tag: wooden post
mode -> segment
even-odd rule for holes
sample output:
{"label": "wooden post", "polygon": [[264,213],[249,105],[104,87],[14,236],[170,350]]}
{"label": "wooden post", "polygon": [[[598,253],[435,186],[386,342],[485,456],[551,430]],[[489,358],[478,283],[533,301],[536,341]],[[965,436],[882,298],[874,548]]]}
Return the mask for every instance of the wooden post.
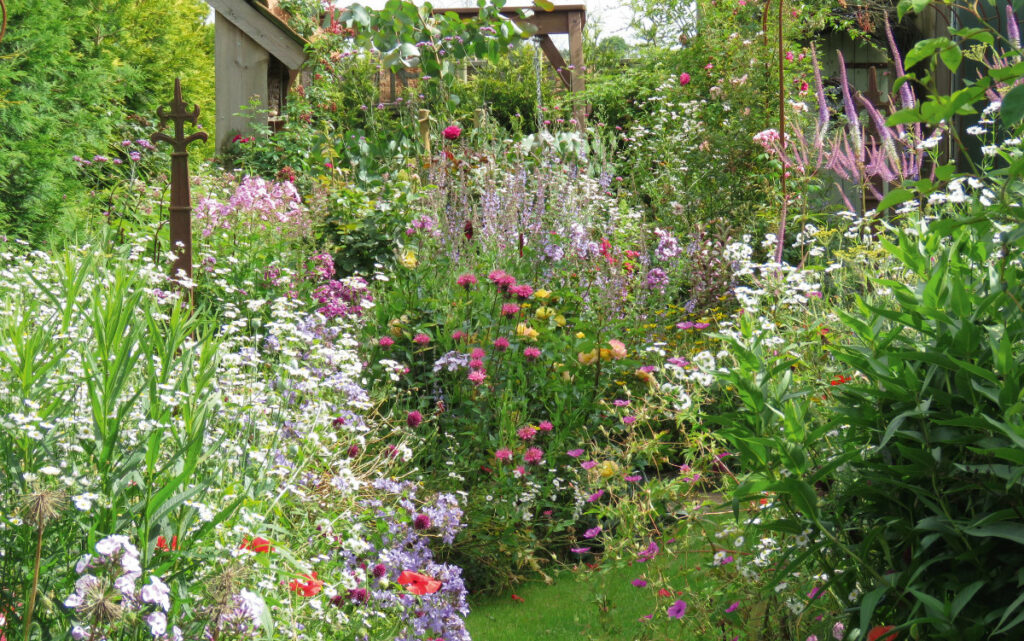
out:
{"label": "wooden post", "polygon": [[573,94],[574,114],[580,129],[585,128],[585,106],[577,95],[584,90],[585,86],[584,80],[585,64],[583,53],[583,36],[582,32],[584,15],[581,11],[569,12],[568,20],[570,64],[572,68],[570,89]]}
{"label": "wooden post", "polygon": [[184,126],[187,121],[196,126],[200,107],[194,106],[190,111],[182,98],[180,78],[175,80],[174,99],[169,105],[170,109],[162,105],[157,110],[161,129],[171,120],[174,124],[174,137],[169,136],[159,131],[151,135],[152,142],[166,142],[173,146],[171,157],[170,234],[171,250],[177,255],[171,270],[172,278],[177,278],[182,271],[189,280],[192,274],[191,208],[187,145],[197,140],[206,141],[208,137],[206,132],[197,132],[185,137]]}
{"label": "wooden post", "polygon": [[427,160],[427,164],[429,165],[431,157],[430,124],[430,111],[427,109],[420,109],[418,113],[419,132],[421,137],[421,140]]}

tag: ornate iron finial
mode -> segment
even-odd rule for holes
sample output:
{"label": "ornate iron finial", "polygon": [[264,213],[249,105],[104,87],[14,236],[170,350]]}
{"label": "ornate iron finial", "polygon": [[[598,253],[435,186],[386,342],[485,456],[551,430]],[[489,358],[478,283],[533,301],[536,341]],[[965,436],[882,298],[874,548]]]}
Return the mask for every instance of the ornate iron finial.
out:
{"label": "ornate iron finial", "polygon": [[171,120],[174,124],[174,137],[158,131],[151,135],[152,143],[165,142],[171,144],[174,150],[171,155],[170,238],[172,250],[177,256],[172,268],[172,276],[178,276],[180,270],[190,279],[192,274],[191,229],[191,207],[187,145],[198,140],[207,141],[208,135],[204,132],[198,132],[185,136],[184,126],[187,121],[196,127],[200,111],[197,105],[190,110],[182,97],[180,78],[175,80],[174,99],[169,105],[158,107],[157,114],[161,120],[160,130]]}

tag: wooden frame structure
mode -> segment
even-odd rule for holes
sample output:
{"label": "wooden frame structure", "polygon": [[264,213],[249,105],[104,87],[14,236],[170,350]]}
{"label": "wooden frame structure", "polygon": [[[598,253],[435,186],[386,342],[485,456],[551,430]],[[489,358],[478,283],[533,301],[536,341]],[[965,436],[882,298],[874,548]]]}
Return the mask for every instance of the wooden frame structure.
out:
{"label": "wooden frame structure", "polygon": [[[584,4],[556,5],[551,12],[536,6],[524,7],[504,7],[500,13],[520,24],[527,24],[536,29],[536,36],[542,50],[565,87],[573,93],[584,90],[585,63],[583,53],[583,28],[586,22],[586,7]],[[569,38],[569,48],[570,60],[568,66],[550,36],[554,34],[567,34]],[[465,19],[476,17],[479,13],[478,8],[436,8],[432,11],[436,14],[454,13]],[[526,18],[519,18],[522,10],[533,11],[533,15]]]}
{"label": "wooden frame structure", "polygon": [[279,114],[286,100],[287,92],[296,79],[307,56],[304,49],[306,41],[289,27],[276,9],[276,0],[206,0],[215,11],[216,125],[216,147],[219,152],[232,135],[248,133],[251,129],[249,116],[238,115],[242,107],[248,104],[254,96],[259,98],[261,108]]}

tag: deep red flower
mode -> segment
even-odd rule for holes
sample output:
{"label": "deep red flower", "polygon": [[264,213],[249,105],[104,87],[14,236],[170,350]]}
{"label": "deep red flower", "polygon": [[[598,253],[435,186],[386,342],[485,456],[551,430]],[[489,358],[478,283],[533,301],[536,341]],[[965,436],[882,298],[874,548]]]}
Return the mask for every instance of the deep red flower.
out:
{"label": "deep red flower", "polygon": [[305,597],[310,597],[314,596],[320,592],[324,582],[317,579],[317,574],[315,571],[310,574],[305,574],[301,576],[307,581],[300,581],[299,579],[293,580],[289,583],[289,589]]}
{"label": "deep red flower", "polygon": [[273,546],[271,546],[270,541],[262,537],[254,537],[251,542],[248,538],[243,538],[243,543],[238,547],[241,549],[247,549],[257,553],[270,553],[276,550]]}
{"label": "deep red flower", "polygon": [[853,380],[852,378],[840,374],[837,378],[830,380],[830,385],[835,386],[847,383]]}
{"label": "deep red flower", "polygon": [[407,586],[409,591],[414,594],[419,596],[436,593],[442,586],[441,582],[430,577],[414,572],[406,570],[399,575],[397,581],[400,585]]}
{"label": "deep red flower", "polygon": [[178,536],[173,534],[169,545],[164,535],[158,535],[156,545],[156,550],[167,551],[178,551]]}
{"label": "deep red flower", "polygon": [[520,602],[525,602],[525,600],[521,597],[515,594],[512,594],[511,597],[513,601]]}
{"label": "deep red flower", "polygon": [[896,641],[897,637],[897,633],[887,634],[895,627],[891,625],[886,626],[876,626],[869,630],[867,639],[870,641]]}
{"label": "deep red flower", "polygon": [[460,136],[462,132],[461,128],[453,125],[452,126],[446,127],[443,131],[443,135],[445,139],[452,140],[457,140]]}

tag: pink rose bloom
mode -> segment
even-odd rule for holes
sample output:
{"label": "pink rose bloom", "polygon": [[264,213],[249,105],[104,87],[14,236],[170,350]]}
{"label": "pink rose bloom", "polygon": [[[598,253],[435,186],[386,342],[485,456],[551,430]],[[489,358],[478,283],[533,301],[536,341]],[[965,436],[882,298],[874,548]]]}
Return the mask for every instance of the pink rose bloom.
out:
{"label": "pink rose bloom", "polygon": [[443,135],[445,139],[452,140],[456,140],[461,136],[462,130],[458,126],[452,125],[453,126],[446,127],[443,131]]}
{"label": "pink rose bloom", "polygon": [[680,86],[684,86],[690,83],[691,78],[689,74],[684,72],[680,74],[679,78],[679,82]]}
{"label": "pink rose bloom", "polygon": [[536,464],[540,462],[543,457],[543,450],[539,448],[535,447],[531,447],[525,452],[523,459],[525,463],[532,464]]}

